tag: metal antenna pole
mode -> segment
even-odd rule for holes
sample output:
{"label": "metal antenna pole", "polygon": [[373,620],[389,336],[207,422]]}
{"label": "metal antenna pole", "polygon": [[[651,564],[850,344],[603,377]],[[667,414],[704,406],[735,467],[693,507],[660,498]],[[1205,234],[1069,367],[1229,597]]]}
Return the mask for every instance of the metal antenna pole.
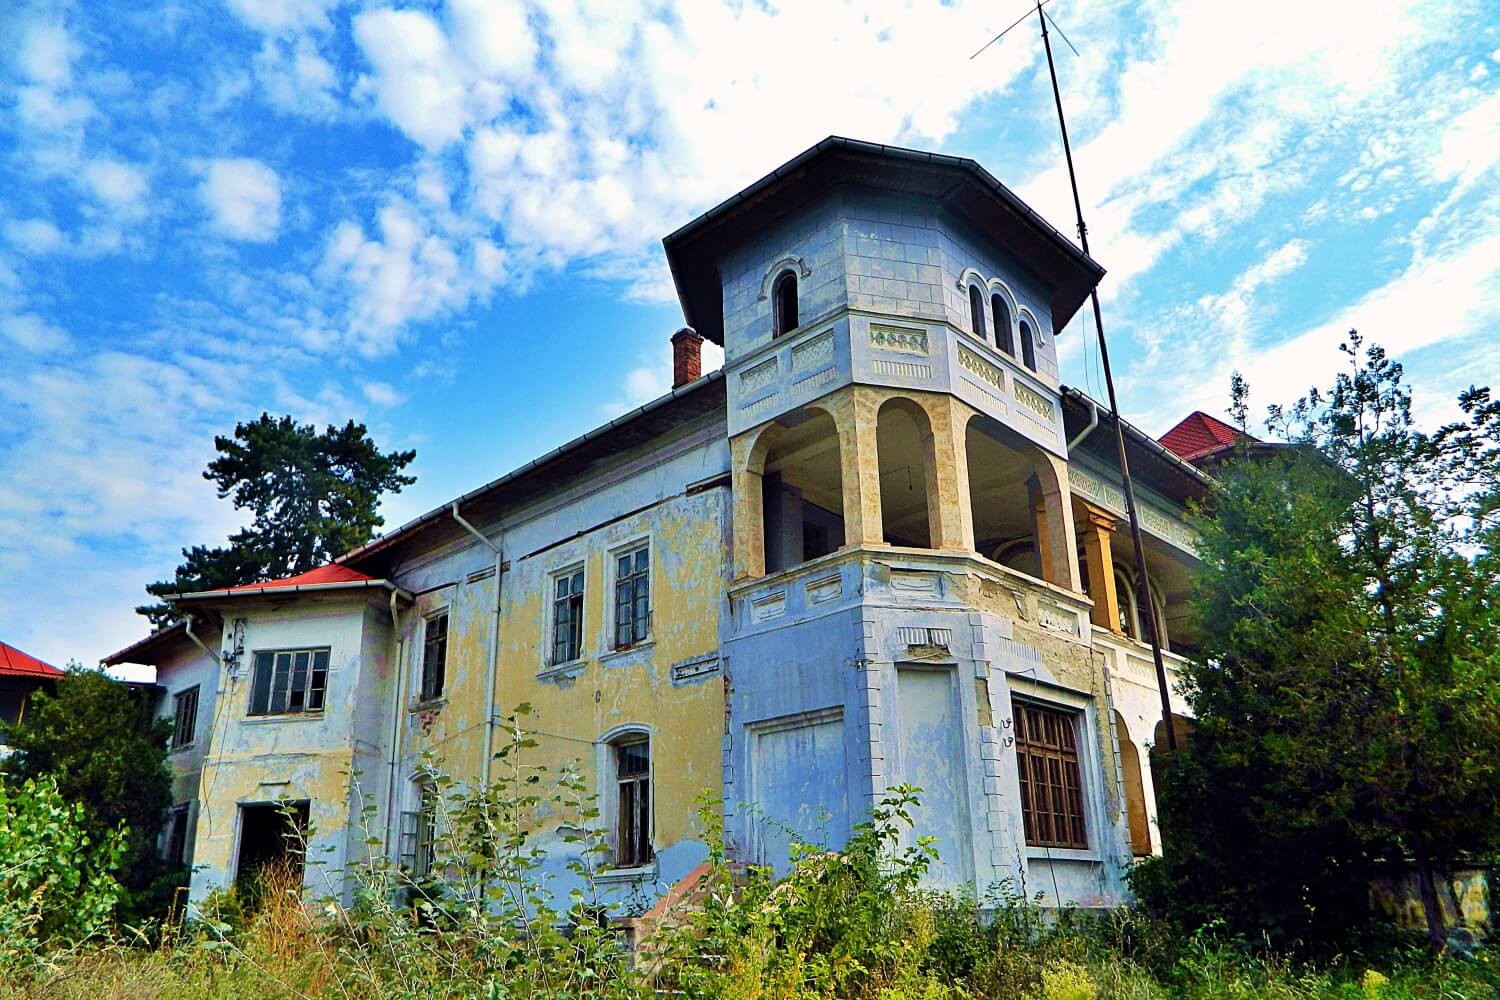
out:
{"label": "metal antenna pole", "polygon": [[[1111,415],[1114,421],[1119,460],[1135,558],[1138,569],[1138,603],[1144,609],[1145,629],[1153,655],[1168,749],[1176,752],[1177,742],[1172,719],[1167,678],[1157,627],[1156,613],[1148,579],[1143,541],[1131,475],[1126,452],[1125,437],[1116,398],[1098,293],[1096,286],[1090,294],[1098,338],[1104,379],[1107,390]],[[1042,3],[1038,2],[1035,8],[1042,34],[1077,218],[1077,227],[1083,253],[1089,254],[1088,239],[1055,67]]]}

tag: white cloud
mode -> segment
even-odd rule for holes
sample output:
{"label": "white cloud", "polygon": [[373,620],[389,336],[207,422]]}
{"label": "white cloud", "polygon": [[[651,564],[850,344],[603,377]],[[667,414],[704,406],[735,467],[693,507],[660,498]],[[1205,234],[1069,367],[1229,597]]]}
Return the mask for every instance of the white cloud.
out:
{"label": "white cloud", "polygon": [[0,317],[0,334],[13,343],[27,350],[35,352],[59,352],[70,346],[71,339],[65,332],[33,313]]}
{"label": "white cloud", "polygon": [[404,401],[404,396],[388,383],[375,381],[360,381],[360,387],[366,399],[375,406],[388,407],[397,405]]}
{"label": "white cloud", "polygon": [[275,238],[280,227],[282,198],[280,179],[275,170],[260,160],[248,158],[221,158],[208,162],[199,191],[201,200],[210,213],[216,229],[230,238],[253,242],[265,242]]}
{"label": "white cloud", "polygon": [[140,169],[122,161],[108,157],[99,157],[88,162],[83,169],[83,178],[96,197],[116,208],[125,208],[135,205],[147,193],[147,182]]}
{"label": "white cloud", "polygon": [[66,246],[66,238],[56,226],[48,220],[39,218],[8,221],[4,226],[6,239],[30,255],[39,256],[56,252]]}
{"label": "white cloud", "polygon": [[17,57],[20,69],[32,81],[52,87],[65,87],[71,81],[71,64],[75,53],[73,44],[66,30],[61,24],[36,22],[26,30]]}
{"label": "white cloud", "polygon": [[328,28],[327,11],[338,4],[339,0],[229,0],[229,6],[238,18],[251,28],[268,33],[280,33],[307,29]]}

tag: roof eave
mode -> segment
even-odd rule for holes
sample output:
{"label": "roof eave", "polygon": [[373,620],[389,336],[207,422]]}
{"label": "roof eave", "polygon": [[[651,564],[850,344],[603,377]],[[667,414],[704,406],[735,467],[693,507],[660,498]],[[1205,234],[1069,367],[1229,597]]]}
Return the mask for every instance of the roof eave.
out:
{"label": "roof eave", "polygon": [[304,584],[280,586],[250,586],[180,594],[165,595],[166,600],[173,603],[230,600],[240,598],[377,589],[382,589],[392,592],[399,598],[409,602],[414,601],[414,595],[388,580],[378,580],[346,581],[316,584]]}

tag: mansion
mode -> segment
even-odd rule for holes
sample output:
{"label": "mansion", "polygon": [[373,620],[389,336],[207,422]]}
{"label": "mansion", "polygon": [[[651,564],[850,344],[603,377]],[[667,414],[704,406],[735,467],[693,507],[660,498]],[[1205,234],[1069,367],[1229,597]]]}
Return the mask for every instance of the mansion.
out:
{"label": "mansion", "polygon": [[[333,873],[377,849],[419,874],[434,863],[424,758],[470,786],[489,783],[506,716],[525,702],[533,759],[555,770],[575,761],[598,798],[606,854],[599,880],[626,910],[666,894],[708,856],[694,800],[706,788],[720,801],[731,856],[786,871],[792,835],[836,848],[893,785],[921,787],[912,835],[936,837],[931,885],[977,896],[1005,884],[1052,905],[1109,906],[1125,900],[1132,858],[1160,851],[1148,748],[1164,735],[1156,676],[1136,595],[1145,575],[1171,680],[1194,639],[1183,606],[1197,560],[1186,506],[1211,488],[1201,465],[1233,440],[1223,425],[1197,413],[1160,441],[1124,425],[1146,553],[1140,565],[1129,542],[1114,424],[1105,406],[1059,381],[1056,338],[1102,277],[1103,269],[974,161],[830,137],[664,239],[687,325],[671,338],[675,386],[666,394],[300,577],[171,598],[182,620],[104,660],[156,667],[162,715],[172,717],[176,805],[162,834],[162,851],[191,868],[195,903],[280,852],[286,804],[310,824],[309,852]],[[565,893],[573,818],[537,811],[533,835]],[[702,340],[723,346],[723,369],[701,373]]]}

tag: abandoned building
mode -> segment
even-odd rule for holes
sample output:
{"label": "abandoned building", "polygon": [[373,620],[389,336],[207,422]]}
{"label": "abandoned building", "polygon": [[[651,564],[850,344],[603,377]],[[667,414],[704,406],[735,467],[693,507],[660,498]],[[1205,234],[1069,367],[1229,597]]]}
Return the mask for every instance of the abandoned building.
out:
{"label": "abandoned building", "polygon": [[[65,674],[62,670],[36,658],[13,646],[0,642],[0,722],[12,725],[24,723],[29,709],[32,695],[39,690],[46,692],[55,687],[56,681]],[[7,751],[2,732],[0,733],[0,753]]]}
{"label": "abandoned building", "polygon": [[[923,788],[913,834],[937,837],[932,884],[976,895],[1002,883],[1051,903],[1106,907],[1124,899],[1131,858],[1160,850],[1148,749],[1160,735],[1161,705],[1136,586],[1145,573],[1172,676],[1194,639],[1182,609],[1196,557],[1185,506],[1209,488],[1204,471],[1133,426],[1124,427],[1145,538],[1145,565],[1136,564],[1128,537],[1113,423],[1104,406],[1059,382],[1056,338],[1105,272],[974,161],[829,138],[665,238],[665,249],[688,326],[672,336],[672,391],[310,572],[288,579],[174,598],[183,620],[104,660],[156,666],[164,715],[172,716],[176,806],[161,837],[164,852],[191,865],[194,901],[274,856],[286,822],[275,804],[293,802],[325,872],[336,872],[368,851],[360,802],[373,801],[376,848],[419,873],[433,863],[431,806],[418,765],[427,752],[465,783],[488,782],[501,718],[521,702],[544,764],[578,762],[597,793],[608,851],[598,879],[629,906],[666,892],[706,857],[693,797],[706,788],[721,798],[729,849],[740,859],[786,870],[791,833],[835,848],[893,784]],[[566,889],[564,817],[537,814],[534,836]],[[1187,457],[1214,453],[1216,428],[1195,417],[1173,433]],[[723,370],[701,373],[702,340],[724,347]]]}

